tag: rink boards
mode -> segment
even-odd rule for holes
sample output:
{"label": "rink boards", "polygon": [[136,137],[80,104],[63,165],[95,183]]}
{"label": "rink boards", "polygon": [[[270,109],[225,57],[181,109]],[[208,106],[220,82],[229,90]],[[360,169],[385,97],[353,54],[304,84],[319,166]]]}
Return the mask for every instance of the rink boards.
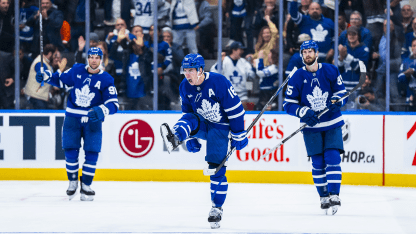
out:
{"label": "rink boards", "polygon": [[[161,123],[168,123],[171,127],[181,116],[180,112],[124,112],[107,117],[103,125],[103,144],[98,163],[95,180],[112,181],[209,181],[209,177],[203,175],[202,170],[207,165],[204,160],[206,147],[203,141],[200,153],[189,153],[184,145],[170,154],[164,148],[159,129]],[[416,187],[416,115],[384,113],[355,112],[353,113],[343,113],[345,124],[343,130],[345,153],[341,155],[343,176],[343,184],[362,185],[409,186]],[[61,111],[46,111],[42,112],[26,111],[10,112],[0,112],[0,180],[66,180],[65,161],[64,153],[61,147],[61,131],[65,113]],[[270,112],[264,114],[249,134],[249,143],[246,148],[233,154],[228,162],[227,173],[230,182],[277,183],[291,183],[312,184],[311,163],[306,155],[302,133],[299,133],[270,155],[264,158],[260,156],[300,127],[298,119],[280,112]],[[252,123],[258,112],[247,112],[245,118],[246,128]],[[82,164],[84,152],[80,150],[80,161]]]}

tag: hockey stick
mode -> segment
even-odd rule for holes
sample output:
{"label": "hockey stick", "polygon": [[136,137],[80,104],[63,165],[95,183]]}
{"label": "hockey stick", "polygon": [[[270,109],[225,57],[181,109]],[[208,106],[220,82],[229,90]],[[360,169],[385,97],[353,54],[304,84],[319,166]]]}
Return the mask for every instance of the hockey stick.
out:
{"label": "hockey stick", "polygon": [[[296,66],[289,75],[270,99],[263,108],[262,110],[256,117],[247,130],[247,134],[248,134],[262,115],[265,111],[270,104],[271,106],[271,104],[280,92],[288,82],[297,69]],[[214,175],[223,167],[225,163],[233,153],[236,149],[234,146],[228,153],[227,155],[218,167],[212,169],[206,168],[204,169],[203,174],[207,176],[210,175]]]}
{"label": "hockey stick", "polygon": [[[41,0],[39,0],[39,24],[40,42],[40,60],[41,65],[40,67],[40,71],[43,77],[44,74],[43,59],[43,24],[42,11]],[[36,92],[43,86],[44,86],[44,82],[42,79],[42,81]]]}
{"label": "hockey stick", "polygon": [[[359,82],[353,89],[349,91],[345,94],[339,99],[335,102],[339,102],[343,100],[349,96],[355,91],[363,85],[366,79],[366,68],[363,62],[361,61],[359,61],[360,69],[360,77]],[[294,136],[299,132],[304,129],[307,125],[308,124],[305,124],[302,126],[290,135],[283,140],[277,145],[270,150],[262,156],[264,158],[282,145]],[[329,108],[327,107],[320,113],[319,113],[317,117],[319,118],[327,112],[329,111]]]}

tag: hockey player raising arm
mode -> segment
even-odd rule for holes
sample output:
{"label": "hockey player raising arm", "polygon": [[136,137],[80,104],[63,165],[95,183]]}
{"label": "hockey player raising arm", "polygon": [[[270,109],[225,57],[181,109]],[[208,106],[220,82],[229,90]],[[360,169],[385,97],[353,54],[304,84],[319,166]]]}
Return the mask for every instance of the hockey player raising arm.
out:
{"label": "hockey player raising arm", "polygon": [[[162,124],[161,129],[162,137],[169,153],[182,142],[187,140],[186,145],[188,150],[193,153],[200,151],[201,145],[197,139],[201,139],[206,140],[207,148],[205,160],[209,165],[210,169],[217,168],[225,158],[229,149],[229,136],[231,133],[231,147],[236,147],[237,150],[241,150],[249,143],[244,128],[244,116],[245,112],[243,106],[232,85],[223,75],[217,73],[209,72],[204,73],[205,62],[202,56],[198,54],[187,54],[182,62],[181,73],[185,75],[185,79],[181,82],[179,89],[182,105],[183,116],[177,122],[171,130],[167,124]],[[219,228],[223,210],[222,207],[226,197],[228,186],[226,175],[226,166],[224,166],[214,175],[210,176],[211,183],[210,187],[211,193],[212,207],[209,214],[208,221],[212,228]]]}
{"label": "hockey player raising arm", "polygon": [[70,200],[75,196],[78,186],[78,178],[79,162],[78,157],[82,137],[84,142],[83,148],[85,152],[85,161],[82,168],[82,175],[80,179],[81,187],[80,192],[82,201],[92,201],[94,197],[95,193],[90,187],[95,174],[97,160],[98,154],[101,150],[102,140],[102,123],[107,115],[116,113],[118,109],[117,91],[114,85],[114,79],[106,72],[99,69],[103,56],[103,52],[98,47],[93,47],[88,52],[88,65],[82,64],[75,64],[72,68],[62,73],[66,65],[66,60],[60,63],[59,70],[52,74],[48,71],[43,74],[38,72],[35,79],[40,83],[45,80],[48,83],[61,88],[65,87],[72,87],[68,100],[62,134],[62,145],[65,152],[66,166],[67,174],[69,181],[69,187],[67,191]]}
{"label": "hockey player raising arm", "polygon": [[[346,92],[342,79],[338,70],[334,65],[325,63],[317,63],[318,53],[318,46],[314,40],[304,41],[300,48],[301,57],[305,66],[293,73],[291,78],[288,83],[285,99],[283,105],[286,112],[290,115],[299,117],[302,124],[305,123],[308,125],[303,131],[303,135],[308,157],[312,158],[312,174],[314,183],[321,198],[321,208],[327,213],[328,209],[332,208],[332,214],[336,213],[339,206],[341,205],[339,197],[341,182],[341,169],[340,164],[341,160],[340,153],[344,153],[341,127],[344,123],[340,109],[347,101],[347,99],[337,102]],[[318,119],[317,115],[327,107],[330,110]]]}

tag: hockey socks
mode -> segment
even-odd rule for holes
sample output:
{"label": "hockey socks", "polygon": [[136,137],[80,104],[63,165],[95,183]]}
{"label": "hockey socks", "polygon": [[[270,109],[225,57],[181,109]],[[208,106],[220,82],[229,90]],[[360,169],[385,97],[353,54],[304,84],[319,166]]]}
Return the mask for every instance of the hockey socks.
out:
{"label": "hockey socks", "polygon": [[328,186],[325,168],[324,159],[322,155],[313,155],[312,157],[311,155],[312,161],[312,167],[313,165],[312,171],[312,175],[314,183],[321,198],[322,197],[327,197],[329,196],[328,189],[327,184]]}
{"label": "hockey socks", "polygon": [[324,154],[326,165],[326,176],[328,184],[328,192],[332,195],[339,195],[340,191],[341,182],[342,176],[341,165],[340,167],[341,159],[340,154],[338,149],[327,149]]}
{"label": "hockey socks", "polygon": [[[222,167],[215,175],[210,176],[211,183],[210,187],[211,191],[211,198],[213,205],[213,207],[222,207],[226,198],[228,188],[228,184],[227,179],[225,175],[226,169],[226,167]],[[215,166],[210,164],[208,169],[212,169],[216,168]]]}
{"label": "hockey socks", "polygon": [[83,165],[82,172],[82,183],[89,186],[90,186],[95,175],[96,166],[98,158],[98,152],[96,152],[86,151],[85,154],[86,154],[85,159],[86,159]]}
{"label": "hockey socks", "polygon": [[79,167],[78,158],[79,150],[77,149],[66,149],[65,152],[66,168],[68,180],[73,181],[78,181],[78,173]]}

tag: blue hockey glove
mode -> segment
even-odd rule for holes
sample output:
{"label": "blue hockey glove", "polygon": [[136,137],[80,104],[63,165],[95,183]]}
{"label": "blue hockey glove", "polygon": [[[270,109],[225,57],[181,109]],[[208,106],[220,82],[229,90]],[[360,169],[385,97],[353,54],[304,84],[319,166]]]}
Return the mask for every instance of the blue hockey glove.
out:
{"label": "blue hockey glove", "polygon": [[104,121],[105,116],[108,115],[109,111],[108,108],[103,105],[99,105],[101,106],[96,106],[92,108],[88,111],[88,115],[89,119],[93,122],[102,121]]}
{"label": "blue hockey glove", "polygon": [[232,149],[234,147],[237,149],[235,150],[240,150],[247,146],[248,142],[248,140],[246,136],[247,135],[247,131],[243,130],[243,131],[237,133],[231,132],[232,142],[231,140],[231,145]]}
{"label": "blue hockey glove", "polygon": [[330,101],[330,103],[328,107],[332,112],[336,112],[340,111],[341,106],[342,107],[344,100],[339,102],[336,102],[341,98],[337,96],[333,96]]}
{"label": "blue hockey glove", "polygon": [[192,138],[186,142],[186,146],[189,152],[195,153],[200,151],[201,147],[201,145],[196,138]]}
{"label": "blue hockey glove", "polygon": [[316,124],[320,122],[319,119],[314,111],[309,108],[310,107],[303,106],[298,112],[297,114],[300,119],[308,125],[312,127],[316,125]]}
{"label": "blue hockey glove", "polygon": [[45,70],[43,74],[39,71],[37,72],[36,76],[36,80],[38,83],[42,83],[42,81],[49,82],[52,76],[52,74],[49,70]]}

